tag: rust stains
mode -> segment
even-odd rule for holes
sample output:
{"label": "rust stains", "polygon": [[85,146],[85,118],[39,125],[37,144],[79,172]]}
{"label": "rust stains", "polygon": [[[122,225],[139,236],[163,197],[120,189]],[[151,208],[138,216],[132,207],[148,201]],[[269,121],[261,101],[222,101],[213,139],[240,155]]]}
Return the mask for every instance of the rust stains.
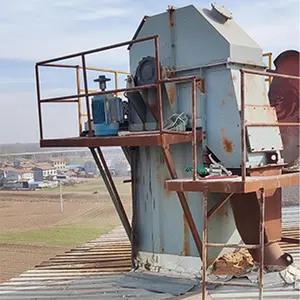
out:
{"label": "rust stains", "polygon": [[176,97],[176,87],[173,85],[171,85],[168,90],[169,101],[172,107],[173,104],[174,105]]}
{"label": "rust stains", "polygon": [[223,101],[222,99],[221,106],[224,106],[226,104],[224,99]]}
{"label": "rust stains", "polygon": [[238,80],[237,79],[236,75],[232,75],[232,80],[234,81]]}
{"label": "rust stains", "polygon": [[233,97],[233,92],[229,92],[228,95],[229,97]]}
{"label": "rust stains", "polygon": [[198,88],[199,88],[202,94],[205,94],[205,81],[203,77],[202,77],[198,80],[197,80],[196,84]]}
{"label": "rust stains", "polygon": [[183,213],[184,234],[184,238],[183,253],[184,256],[189,256],[190,254],[189,237],[189,227],[187,223],[187,221]]}
{"label": "rust stains", "polygon": [[221,130],[222,140],[223,148],[226,153],[232,153],[233,151],[233,142],[226,137],[225,130],[223,127]]}

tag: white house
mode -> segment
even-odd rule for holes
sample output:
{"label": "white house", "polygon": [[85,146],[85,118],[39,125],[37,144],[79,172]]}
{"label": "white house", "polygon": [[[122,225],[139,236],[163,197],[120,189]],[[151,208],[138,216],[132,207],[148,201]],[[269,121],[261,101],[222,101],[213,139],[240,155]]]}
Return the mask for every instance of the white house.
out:
{"label": "white house", "polygon": [[46,165],[37,165],[34,169],[33,167],[34,176],[34,180],[37,181],[42,181],[49,178],[49,177],[53,177],[57,175],[57,171],[54,166],[48,165],[44,164]]}
{"label": "white house", "polygon": [[48,162],[57,170],[61,170],[66,168],[66,164],[64,160],[60,158],[51,158],[53,159],[49,159]]}

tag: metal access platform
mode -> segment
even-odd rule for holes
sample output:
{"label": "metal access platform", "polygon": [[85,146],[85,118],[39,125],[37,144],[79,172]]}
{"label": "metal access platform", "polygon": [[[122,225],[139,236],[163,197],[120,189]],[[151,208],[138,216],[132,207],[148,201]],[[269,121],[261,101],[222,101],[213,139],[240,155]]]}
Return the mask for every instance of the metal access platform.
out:
{"label": "metal access platform", "polygon": [[[271,165],[264,167],[267,172],[260,176],[255,175],[246,168],[246,128],[252,126],[300,126],[300,123],[248,123],[245,117],[245,84],[246,86],[245,74],[248,73],[266,77],[269,82],[271,77],[285,78],[291,80],[299,80],[299,77],[275,73],[271,69],[266,72],[246,69],[240,69],[241,79],[241,106],[240,110],[241,126],[241,141],[242,165],[238,176],[233,178],[209,179],[198,179],[196,174],[197,164],[197,144],[206,138],[204,132],[196,129],[196,111],[197,107],[196,94],[202,90],[206,82],[194,76],[162,78],[161,75],[159,51],[159,36],[149,36],[104,47],[38,62],[35,67],[36,73],[37,99],[39,117],[40,143],[41,147],[89,147],[92,153],[128,236],[134,249],[134,244],[131,226],[112,178],[110,174],[104,157],[100,147],[113,146],[121,146],[129,162],[133,164],[131,160],[132,146],[161,146],[170,177],[165,183],[166,189],[177,193],[187,223],[200,256],[203,262],[202,285],[202,300],[207,296],[206,285],[210,283],[228,285],[232,283],[208,282],[207,277],[207,247],[222,247],[260,249],[260,278],[258,286],[260,293],[260,299],[262,299],[263,289],[264,246],[265,242],[264,230],[265,226],[264,214],[265,206],[265,190],[272,189],[300,184],[300,173],[294,173],[282,174],[282,169]],[[138,91],[153,87],[157,88],[157,100],[158,105],[156,112],[158,127],[158,131],[128,132],[121,132],[119,136],[109,137],[95,137],[92,132],[90,96],[112,93],[116,94],[125,92]],[[208,219],[230,199],[235,193],[249,193],[258,192],[260,196],[260,222],[259,226],[260,238],[258,245],[235,245],[211,243],[207,242],[207,229]],[[155,46],[156,75],[157,79],[155,83],[150,85],[142,85],[132,88],[118,88],[118,73],[127,74],[126,72],[96,68],[86,66],[86,56],[91,54],[146,41],[153,41]],[[176,132],[164,130],[164,119],[162,109],[162,98],[161,85],[167,82],[177,83],[186,82],[191,83],[192,93],[192,130],[188,132]],[[43,126],[42,105],[49,103],[67,103],[77,103],[78,112],[79,135],[75,137],[69,137],[58,139],[45,139],[43,133]],[[39,71],[42,67],[72,68],[76,71],[77,85],[77,94],[51,98],[41,98]],[[170,148],[170,144],[191,143],[193,154],[193,176],[189,179],[182,179],[178,178]],[[87,70],[93,70],[115,74],[115,90],[93,91],[89,90]],[[203,223],[202,242],[184,192],[199,192],[204,194],[203,209]],[[207,212],[207,195],[211,192],[228,194],[226,198]],[[70,65],[58,63],[61,61],[79,57],[82,65]],[[82,126],[82,120],[86,116],[88,124],[88,135],[81,138]],[[87,114],[82,114],[82,99],[84,99]],[[81,77],[82,72],[84,86],[80,87]],[[299,243],[299,239],[291,239],[290,242]],[[276,169],[274,173],[267,171]]]}

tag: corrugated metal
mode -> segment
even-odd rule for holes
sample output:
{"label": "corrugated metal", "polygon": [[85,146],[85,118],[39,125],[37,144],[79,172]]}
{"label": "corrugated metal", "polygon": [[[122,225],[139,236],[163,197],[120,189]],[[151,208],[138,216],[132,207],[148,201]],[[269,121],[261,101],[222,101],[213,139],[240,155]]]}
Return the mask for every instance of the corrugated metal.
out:
{"label": "corrugated metal", "polygon": [[[120,283],[127,279],[122,273],[130,270],[130,244],[122,227],[118,227],[111,232],[87,243],[79,247],[72,249],[64,254],[55,257],[24,273],[19,276],[4,283],[0,284],[0,300],[37,299],[126,299],[132,298],[151,299],[167,299],[172,297],[169,293],[155,293],[141,289],[137,289],[122,287]],[[257,299],[257,290],[238,287],[220,287],[211,292],[211,299]],[[283,230],[285,236],[299,237],[299,207],[285,207],[283,210]],[[299,299],[299,291],[295,291],[292,287],[278,288],[280,287],[266,287],[264,294],[264,299]],[[282,244],[282,247],[288,252],[293,255],[295,261],[300,264],[299,246],[288,244]],[[185,295],[190,299],[195,292]],[[198,293],[195,299],[200,298]]]}

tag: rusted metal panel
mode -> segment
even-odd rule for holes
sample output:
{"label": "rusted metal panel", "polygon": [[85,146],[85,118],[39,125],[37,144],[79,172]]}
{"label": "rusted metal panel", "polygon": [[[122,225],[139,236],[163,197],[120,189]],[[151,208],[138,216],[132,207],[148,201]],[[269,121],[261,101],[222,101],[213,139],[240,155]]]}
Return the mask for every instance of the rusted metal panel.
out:
{"label": "rusted metal panel", "polygon": [[[292,122],[295,123],[299,123],[299,80],[287,79],[279,78],[275,77],[272,81],[269,92],[270,103],[276,110],[279,121],[288,123]],[[299,127],[281,127],[280,130],[284,148],[282,152],[286,162],[290,164],[299,156],[299,133],[300,135]],[[282,53],[275,59],[274,64],[276,68],[275,72],[289,75],[298,76],[300,75],[300,55],[298,51],[293,51],[289,50]]]}
{"label": "rusted metal panel", "polygon": [[[283,150],[282,141],[279,139],[272,139],[272,136],[280,136],[280,131],[278,127],[248,127],[247,129],[249,144],[249,148],[250,152],[272,151],[279,150]],[[255,105],[250,106],[246,104],[245,111],[246,126],[247,122],[254,123],[258,122],[259,123],[271,123],[277,121],[277,118],[275,108],[268,106],[259,106]]]}

